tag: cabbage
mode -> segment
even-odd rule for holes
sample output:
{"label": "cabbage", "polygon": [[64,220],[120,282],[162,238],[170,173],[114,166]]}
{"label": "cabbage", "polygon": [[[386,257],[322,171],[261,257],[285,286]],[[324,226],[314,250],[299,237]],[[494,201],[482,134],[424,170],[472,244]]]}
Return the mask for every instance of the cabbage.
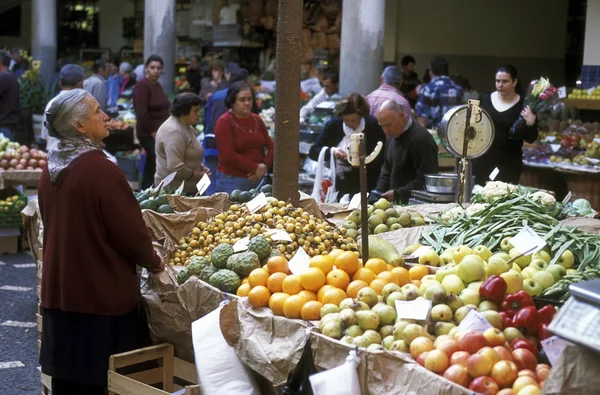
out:
{"label": "cabbage", "polygon": [[575,212],[579,215],[582,216],[587,216],[592,215],[596,212],[592,209],[590,202],[585,199],[577,199],[572,203],[572,207]]}

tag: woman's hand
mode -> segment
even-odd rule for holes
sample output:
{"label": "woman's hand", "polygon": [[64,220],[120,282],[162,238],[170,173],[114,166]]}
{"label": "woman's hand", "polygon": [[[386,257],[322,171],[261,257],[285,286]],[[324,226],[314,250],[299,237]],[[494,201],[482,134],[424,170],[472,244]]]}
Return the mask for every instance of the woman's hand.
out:
{"label": "woman's hand", "polygon": [[256,179],[258,180],[263,178],[267,172],[267,166],[263,163],[262,163],[258,165],[255,175],[256,175]]}
{"label": "woman's hand", "polygon": [[165,270],[165,266],[163,262],[161,262],[159,266],[148,270],[152,273],[159,273]]}
{"label": "woman's hand", "polygon": [[334,154],[335,158],[340,159],[344,159],[347,157],[347,153],[345,150],[338,148],[331,148],[334,149]]}
{"label": "woman's hand", "polygon": [[526,122],[528,126],[532,126],[535,124],[536,120],[536,114],[532,112],[531,107],[527,106],[522,110],[521,115]]}

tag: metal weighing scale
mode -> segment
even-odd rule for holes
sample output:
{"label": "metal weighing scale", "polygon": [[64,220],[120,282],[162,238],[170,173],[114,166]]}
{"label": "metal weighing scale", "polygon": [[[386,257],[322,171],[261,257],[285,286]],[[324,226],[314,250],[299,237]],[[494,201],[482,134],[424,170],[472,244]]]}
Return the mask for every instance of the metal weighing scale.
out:
{"label": "metal weighing scale", "polygon": [[466,105],[454,107],[444,114],[438,129],[438,135],[448,152],[460,159],[458,172],[459,176],[459,185],[453,201],[466,203],[470,201],[473,185],[471,160],[485,154],[490,148],[494,138],[494,125],[490,116],[484,109],[480,108],[478,100],[469,100]]}
{"label": "metal weighing scale", "polygon": [[409,200],[409,205],[419,204],[436,203],[451,203],[455,201],[455,193],[450,194],[430,192],[426,190],[411,190],[411,196]]}
{"label": "metal weighing scale", "polygon": [[549,326],[549,330],[558,336],[598,352],[600,352],[600,279],[597,279],[569,285],[571,296],[559,310]]}

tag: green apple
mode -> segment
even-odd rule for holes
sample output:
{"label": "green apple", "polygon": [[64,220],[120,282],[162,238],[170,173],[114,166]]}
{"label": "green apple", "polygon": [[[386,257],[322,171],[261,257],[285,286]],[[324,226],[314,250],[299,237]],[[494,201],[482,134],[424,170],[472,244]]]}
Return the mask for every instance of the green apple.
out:
{"label": "green apple", "polygon": [[543,288],[541,284],[536,281],[532,279],[527,279],[523,280],[523,290],[532,296],[539,296],[543,292]]}
{"label": "green apple", "polygon": [[415,244],[412,244],[408,246],[403,250],[402,255],[412,255],[412,253],[416,250],[421,247],[421,244],[417,244],[419,243]]}
{"label": "green apple", "polygon": [[464,305],[463,301],[462,300],[459,296],[458,294],[457,294],[452,293],[448,294],[446,298],[445,303],[447,305],[451,308],[453,312]]}
{"label": "green apple", "polygon": [[550,272],[546,271],[538,271],[533,275],[532,279],[540,284],[545,289],[549,287],[554,284],[555,281],[553,276]]}
{"label": "green apple", "polygon": [[453,262],[454,254],[451,252],[453,251],[445,251],[439,256],[440,260],[440,263],[439,261],[440,266],[444,266]]}
{"label": "green apple", "polygon": [[496,303],[493,302],[489,300],[483,300],[478,306],[480,312],[481,310],[481,312],[489,310],[498,311],[499,309]]}
{"label": "green apple", "polygon": [[453,317],[453,313],[450,307],[444,304],[439,304],[435,306],[434,305],[431,311],[431,317],[432,321],[436,322],[441,321],[447,322],[451,321]]}
{"label": "green apple", "polygon": [[494,310],[486,310],[481,312],[481,314],[491,325],[500,330],[502,330],[503,325],[502,318],[498,312]]}
{"label": "green apple", "polygon": [[532,267],[538,270],[545,270],[548,266],[548,262],[539,258],[533,258],[532,256],[532,260],[528,266],[528,267]]}
{"label": "green apple", "polygon": [[430,274],[428,275],[424,275],[426,276],[422,277],[421,282],[431,280],[436,280],[437,282],[436,276],[434,274]]}
{"label": "green apple", "polygon": [[483,283],[483,281],[475,281],[470,283],[469,283],[467,287],[468,288],[476,291],[479,292],[479,289]]}
{"label": "green apple", "polygon": [[549,265],[546,269],[546,271],[550,272],[553,276],[555,281],[559,281],[562,277],[566,275],[566,269],[562,266],[558,264],[552,264],[554,265]]}
{"label": "green apple", "polygon": [[510,257],[508,253],[504,252],[497,252],[492,256],[497,256],[503,259],[507,262],[510,260]]}
{"label": "green apple", "polygon": [[502,240],[500,246],[503,251],[507,252],[514,248],[510,242],[510,238],[507,237]]}
{"label": "green apple", "polygon": [[475,254],[479,256],[485,261],[486,261],[492,256],[492,252],[490,251],[488,247],[481,245],[477,246],[473,249],[473,250]]}
{"label": "green apple", "polygon": [[513,270],[509,270],[509,271],[501,274],[500,277],[506,281],[507,285],[507,289],[506,293],[508,294],[517,292],[522,289],[523,285],[523,279],[520,273]]}
{"label": "green apple", "polygon": [[473,250],[467,246],[461,245],[462,246],[458,246],[453,249],[453,258],[454,262],[458,264],[462,261],[464,257],[468,255],[473,254]]}
{"label": "green apple", "polygon": [[436,336],[447,335],[449,334],[452,329],[456,328],[455,324],[451,322],[447,322],[439,321],[440,322],[436,322],[434,328]]}
{"label": "green apple", "polygon": [[535,252],[532,257],[532,260],[539,259],[543,260],[548,263],[550,263],[551,259],[551,255],[546,251],[545,250],[542,250]]}
{"label": "green apple", "polygon": [[433,305],[440,304],[444,302],[447,295],[446,289],[440,284],[436,282],[432,282],[425,290],[424,295],[425,299],[432,301]]}
{"label": "green apple", "polygon": [[459,276],[455,274],[450,274],[445,276],[442,281],[442,285],[446,290],[449,293],[457,294],[458,295],[461,291],[465,289],[465,285]]}
{"label": "green apple", "polygon": [[420,295],[424,295],[426,291],[430,286],[435,285],[441,285],[437,280],[433,279],[428,279],[430,280],[422,280],[420,285],[419,290]]}
{"label": "green apple", "polygon": [[472,305],[466,305],[462,307],[458,308],[454,314],[454,321],[455,321],[458,326],[462,320],[466,317],[470,310],[476,310],[476,306]]}
{"label": "green apple", "polygon": [[[529,263],[530,263],[532,258],[531,255],[526,255],[520,256],[521,252],[515,248],[514,248],[509,251],[509,256],[522,268],[523,268],[527,267]],[[520,257],[518,258],[515,257]]]}
{"label": "green apple", "polygon": [[440,258],[438,254],[434,251],[427,251],[419,257],[418,262],[419,264],[433,266],[438,266],[439,264]]}
{"label": "green apple", "polygon": [[384,210],[388,209],[391,205],[391,204],[388,200],[384,198],[380,198],[378,201],[373,204],[373,207],[376,209]]}
{"label": "green apple", "polygon": [[[462,258],[457,270],[459,276],[466,284],[470,283],[474,281],[483,280],[485,277],[485,270],[483,265],[483,261],[478,255],[472,254],[467,254]],[[456,253],[455,258],[456,260]]]}
{"label": "green apple", "polygon": [[529,267],[529,266],[523,269],[522,268],[521,274],[523,278],[524,279],[528,279],[533,277],[533,276],[538,270],[532,267]]}
{"label": "green apple", "polygon": [[456,274],[456,268],[454,267],[445,269],[438,270],[435,274],[435,279],[441,283],[445,277],[451,274]]}
{"label": "green apple", "polygon": [[573,253],[569,250],[565,250],[561,255],[558,260],[557,263],[569,270],[571,268],[574,266],[574,257]]}
{"label": "green apple", "polygon": [[501,257],[497,255],[493,255],[487,259],[489,260],[485,266],[485,271],[487,276],[494,275],[499,275],[503,273],[508,271],[510,268],[507,262]]}
{"label": "green apple", "polygon": [[467,289],[462,290],[458,297],[462,300],[464,306],[465,305],[473,305],[477,306],[481,303],[480,298],[479,292],[467,288]]}
{"label": "green apple", "polygon": [[503,330],[503,332],[505,336],[506,341],[510,344],[514,339],[521,338],[525,338],[525,336],[521,331],[516,328],[512,327],[508,327]]}

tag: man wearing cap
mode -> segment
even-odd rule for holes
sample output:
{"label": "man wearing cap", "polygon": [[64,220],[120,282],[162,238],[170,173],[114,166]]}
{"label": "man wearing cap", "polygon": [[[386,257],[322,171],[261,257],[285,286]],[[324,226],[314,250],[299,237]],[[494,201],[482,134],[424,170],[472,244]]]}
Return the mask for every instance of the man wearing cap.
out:
{"label": "man wearing cap", "polygon": [[93,63],[92,69],[94,74],[90,77],[84,80],[83,84],[83,88],[91,94],[98,102],[102,111],[105,111],[107,106],[107,94],[106,79],[108,75],[107,65],[104,60],[100,59]]}
{"label": "man wearing cap", "polygon": [[67,91],[78,88],[83,88],[83,86],[85,75],[83,68],[77,65],[72,64],[68,64],[61,69],[59,75],[59,85],[61,90],[56,97],[49,101],[46,107],[40,135],[41,138],[47,141],[46,147],[46,151],[56,149],[60,140],[49,135],[48,131],[45,125],[46,121],[46,113],[50,108],[55,99]]}
{"label": "man wearing cap", "polygon": [[397,66],[389,66],[384,69],[380,79],[380,87],[365,97],[370,107],[370,115],[377,116],[381,106],[386,100],[393,100],[400,104],[403,109],[406,116],[410,117],[412,113],[410,105],[407,99],[402,94],[400,91],[403,80],[402,72]]}

